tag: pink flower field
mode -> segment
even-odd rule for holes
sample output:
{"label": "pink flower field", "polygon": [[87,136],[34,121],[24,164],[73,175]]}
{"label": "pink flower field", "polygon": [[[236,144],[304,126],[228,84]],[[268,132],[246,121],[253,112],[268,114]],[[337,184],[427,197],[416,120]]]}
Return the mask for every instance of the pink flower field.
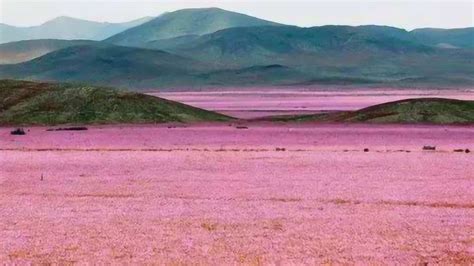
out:
{"label": "pink flower field", "polygon": [[[249,123],[246,129],[239,129],[231,124],[112,126],[95,126],[86,131],[48,131],[43,127],[28,128],[26,136],[11,136],[9,127],[0,129],[0,261],[7,264],[47,263],[62,264],[140,264],[144,263],[177,264],[337,264],[422,264],[427,263],[472,265],[474,261],[474,157],[473,153],[454,152],[454,148],[474,151],[474,128],[466,126],[344,125],[318,124],[267,124]],[[422,151],[424,145],[436,146],[436,151]]]}
{"label": "pink flower field", "polygon": [[232,116],[245,119],[275,115],[298,114],[310,114],[325,111],[339,111],[354,110],[382,103],[410,98],[437,97],[465,100],[474,100],[474,89],[470,88],[458,89],[420,89],[362,88],[344,89],[321,87],[308,87],[270,88],[248,88],[244,90],[240,88],[221,90],[204,89],[196,92],[185,91],[181,92],[150,92],[149,94],[181,102],[198,107],[216,111]]}

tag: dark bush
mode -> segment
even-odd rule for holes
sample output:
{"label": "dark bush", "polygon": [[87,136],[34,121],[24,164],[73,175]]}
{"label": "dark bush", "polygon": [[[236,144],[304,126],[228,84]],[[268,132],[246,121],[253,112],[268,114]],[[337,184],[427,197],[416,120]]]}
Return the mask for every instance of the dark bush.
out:
{"label": "dark bush", "polygon": [[24,135],[26,134],[24,130],[22,128],[18,128],[16,129],[12,131],[11,130],[11,135]]}
{"label": "dark bush", "polygon": [[79,131],[88,130],[88,128],[86,127],[68,127],[66,128],[59,128],[51,129],[47,129],[47,131]]}

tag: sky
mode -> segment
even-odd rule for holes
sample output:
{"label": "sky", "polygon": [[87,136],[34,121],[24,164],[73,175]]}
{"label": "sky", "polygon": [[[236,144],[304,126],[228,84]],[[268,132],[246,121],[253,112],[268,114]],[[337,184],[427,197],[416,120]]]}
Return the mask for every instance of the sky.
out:
{"label": "sky", "polygon": [[387,0],[370,1],[364,0],[256,0],[188,0],[184,1],[176,0],[140,0],[136,1],[124,0],[0,0],[0,22],[17,26],[29,26],[38,25],[59,16],[68,16],[95,21],[122,22],[146,16],[157,16],[163,13],[185,8],[206,7],[218,7],[281,23],[306,27],[311,26],[330,25],[365,25],[369,24],[386,25],[404,28],[408,30],[425,27],[450,28],[474,27],[474,0],[435,1],[417,0],[409,1]]}

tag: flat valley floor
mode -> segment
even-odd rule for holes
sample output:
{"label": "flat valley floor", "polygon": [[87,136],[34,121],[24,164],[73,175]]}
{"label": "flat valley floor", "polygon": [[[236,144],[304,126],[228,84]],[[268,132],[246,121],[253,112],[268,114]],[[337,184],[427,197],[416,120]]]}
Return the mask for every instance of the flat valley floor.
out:
{"label": "flat valley floor", "polygon": [[[312,264],[317,263],[346,264],[401,264],[428,263],[473,265],[474,261],[474,153],[465,153],[464,148],[474,152],[474,127],[460,126],[446,126],[279,124],[252,123],[240,126],[225,123],[219,124],[124,126],[89,127],[88,131],[48,131],[43,127],[31,127],[25,136],[11,136],[9,128],[0,128],[0,262],[5,263],[84,263],[239,264]],[[424,145],[436,146],[436,151],[422,151]]]}
{"label": "flat valley floor", "polygon": [[245,119],[249,119],[267,116],[312,114],[322,112],[355,110],[378,104],[405,99],[425,97],[446,98],[465,100],[474,100],[474,88],[444,89],[425,89],[407,88],[403,89],[385,88],[355,88],[304,87],[277,88],[273,87],[257,87],[255,88],[248,88],[206,89],[199,91],[163,92],[150,91],[148,94],[157,96],[202,108],[215,111],[235,117]]}

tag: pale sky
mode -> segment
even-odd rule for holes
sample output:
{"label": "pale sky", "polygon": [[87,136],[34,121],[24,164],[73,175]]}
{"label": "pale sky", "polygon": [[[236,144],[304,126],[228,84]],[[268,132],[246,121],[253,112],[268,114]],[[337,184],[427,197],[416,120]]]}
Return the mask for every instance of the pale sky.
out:
{"label": "pale sky", "polygon": [[432,1],[415,0],[411,1],[385,0],[372,1],[358,0],[331,1],[326,0],[202,0],[173,1],[169,0],[140,0],[136,1],[124,0],[12,0],[0,0],[0,22],[18,26],[28,26],[37,25],[59,16],[68,16],[95,21],[122,22],[146,16],[157,16],[164,12],[193,7],[218,7],[286,24],[302,26],[339,25],[362,25],[371,24],[395,26],[409,30],[422,27],[454,28],[474,26],[474,0]]}

